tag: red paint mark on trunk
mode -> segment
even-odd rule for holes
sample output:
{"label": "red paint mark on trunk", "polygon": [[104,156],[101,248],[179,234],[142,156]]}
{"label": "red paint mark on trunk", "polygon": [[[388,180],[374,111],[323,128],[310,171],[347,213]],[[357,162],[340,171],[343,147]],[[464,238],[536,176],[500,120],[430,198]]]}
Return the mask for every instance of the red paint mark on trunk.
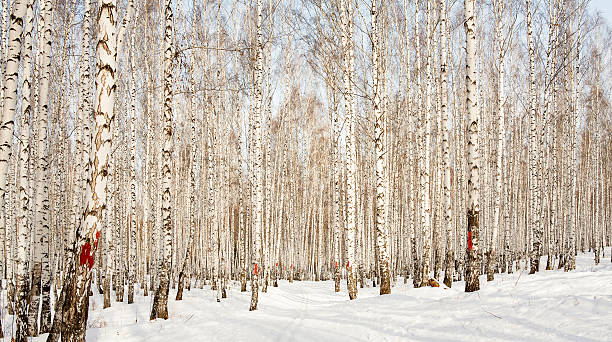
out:
{"label": "red paint mark on trunk", "polygon": [[98,246],[98,243],[100,235],[100,231],[99,230],[96,234],[96,237],[94,243],[95,248],[99,247]]}
{"label": "red paint mark on trunk", "polygon": [[90,250],[90,246],[89,243],[86,242],[82,247],[80,257],[80,264],[83,265],[87,263],[87,261],[89,254]]}
{"label": "red paint mark on trunk", "polygon": [[338,268],[338,263],[336,260],[335,264],[335,268]]}
{"label": "red paint mark on trunk", "polygon": [[349,267],[350,261],[347,261],[346,269],[350,268]]}
{"label": "red paint mark on trunk", "polygon": [[473,250],[472,237],[472,232],[470,231],[468,231],[468,250]]}
{"label": "red paint mark on trunk", "polygon": [[255,264],[254,273],[256,276],[258,272],[258,264]]}
{"label": "red paint mark on trunk", "polygon": [[93,255],[91,255],[91,245],[87,242],[86,241],[82,247],[81,252],[79,259],[81,265],[87,265],[90,270],[93,267],[94,259]]}
{"label": "red paint mark on trunk", "polygon": [[277,268],[279,264],[277,262],[276,264]]}

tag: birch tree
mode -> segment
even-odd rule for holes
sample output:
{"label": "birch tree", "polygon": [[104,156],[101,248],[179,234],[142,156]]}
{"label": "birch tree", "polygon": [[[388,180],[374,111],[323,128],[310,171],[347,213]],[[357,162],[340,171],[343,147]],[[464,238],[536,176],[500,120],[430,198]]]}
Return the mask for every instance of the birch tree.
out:
{"label": "birch tree", "polygon": [[346,134],[345,158],[346,160],[346,217],[345,244],[347,260],[347,286],[350,300],[357,298],[357,285],[355,245],[356,221],[356,211],[355,207],[356,195],[356,181],[355,177],[356,169],[356,145],[355,132],[354,85],[353,81],[354,65],[353,18],[353,2],[349,0],[340,0],[341,36],[343,52],[343,56],[344,71],[343,76],[345,108]]}
{"label": "birch tree", "polygon": [[[576,38],[575,49],[575,53],[572,59],[573,63],[573,71],[571,79],[570,91],[571,95],[571,112],[569,129],[571,133],[571,143],[572,162],[570,169],[570,185],[569,222],[568,226],[569,230],[569,242],[565,252],[566,257],[565,271],[567,271],[575,269],[576,255],[577,246],[576,241],[576,232],[578,229],[578,217],[576,212],[577,202],[576,193],[578,190],[577,177],[578,168],[579,110],[579,91],[578,83],[580,68],[580,49],[581,21],[582,11],[581,6],[577,3],[578,8],[575,14],[576,28],[570,27]],[[571,45],[572,39],[569,46],[573,48]]]}
{"label": "birch tree", "polygon": [[[37,139],[35,156],[37,157],[35,176],[36,191],[34,205],[35,210],[34,219],[34,228],[39,234],[37,241],[40,247],[40,266],[34,265],[35,270],[40,268],[41,272],[40,279],[42,280],[41,289],[42,297],[40,333],[47,333],[51,327],[50,293],[51,281],[51,276],[49,252],[49,201],[48,186],[49,180],[47,138],[49,107],[49,89],[51,65],[51,22],[52,4],[51,0],[45,0],[39,16],[39,26],[43,31],[39,39],[42,46],[39,57],[39,63],[41,67],[38,88],[38,103],[36,117],[36,135]],[[36,322],[38,313],[37,308],[32,313],[31,317]],[[36,275],[34,281],[38,282]]]}
{"label": "birch tree", "polygon": [[426,75],[426,89],[424,118],[420,122],[421,151],[420,156],[421,167],[420,174],[420,195],[421,199],[420,208],[420,220],[424,242],[423,251],[423,266],[421,280],[421,286],[427,285],[429,280],[431,252],[431,193],[430,189],[431,177],[430,173],[431,163],[430,159],[431,153],[430,149],[432,140],[431,135],[432,95],[433,80],[431,43],[433,39],[432,26],[432,4],[433,0],[427,0],[427,19],[426,34],[427,38]]}
{"label": "birch tree", "polygon": [[497,87],[497,111],[498,115],[497,119],[498,127],[496,154],[494,213],[492,232],[487,263],[487,282],[494,279],[494,268],[496,253],[498,231],[500,227],[500,216],[502,192],[502,171],[503,169],[502,160],[505,136],[504,109],[505,96],[504,81],[505,73],[504,50],[502,32],[504,5],[504,1],[495,1],[495,37],[497,53],[498,72]]}
{"label": "birch tree", "polygon": [[163,254],[161,262],[159,285],[155,293],[154,300],[150,317],[151,320],[158,318],[168,319],[168,311],[167,304],[170,281],[170,272],[172,252],[172,208],[171,187],[172,183],[171,174],[171,165],[173,149],[172,132],[172,124],[173,108],[172,104],[173,60],[174,53],[173,38],[173,23],[172,0],[165,0],[165,5],[164,12],[165,18],[164,41],[164,65],[163,106],[164,110],[163,115],[164,119],[163,122],[162,173],[162,199],[161,208],[162,210]]}
{"label": "birch tree", "polygon": [[526,0],[527,36],[528,43],[530,83],[529,90],[529,120],[530,124],[529,145],[529,206],[530,210],[529,215],[529,222],[530,228],[533,232],[533,244],[530,257],[530,275],[539,271],[539,260],[541,253],[542,237],[543,233],[540,220],[540,195],[539,180],[537,176],[539,157],[537,119],[536,114],[536,100],[535,55],[532,28],[532,19],[531,0]]}
{"label": "birch tree", "polygon": [[442,118],[442,166],[443,170],[442,181],[443,192],[442,196],[443,206],[443,225],[446,230],[446,247],[445,270],[444,284],[451,288],[454,266],[454,254],[452,249],[453,231],[451,224],[452,209],[451,194],[451,173],[449,133],[448,129],[449,121],[448,94],[448,47],[447,24],[447,0],[440,0],[440,39],[441,43],[440,50],[440,67],[441,90],[440,106]]}
{"label": "birch tree", "polygon": [[[37,326],[33,324],[28,328],[28,297],[29,289],[28,262],[30,251],[29,237],[31,233],[30,203],[31,191],[29,179],[30,137],[30,117],[32,108],[30,104],[32,72],[32,43],[33,19],[33,0],[28,0],[25,18],[25,29],[23,43],[23,56],[22,60],[23,70],[23,79],[21,91],[22,98],[21,107],[21,132],[19,142],[19,173],[18,188],[19,204],[17,208],[17,239],[16,286],[17,290],[16,331],[15,341],[27,341],[27,335],[36,335]],[[35,289],[39,284],[32,284]]]}
{"label": "birch tree", "polygon": [[467,164],[468,170],[467,189],[468,193],[467,208],[467,249],[466,280],[465,292],[479,291],[480,287],[478,278],[480,269],[478,252],[479,230],[480,200],[480,186],[479,171],[480,161],[479,142],[480,118],[477,97],[478,85],[476,61],[477,61],[476,50],[477,41],[475,31],[476,12],[475,12],[475,0],[464,0],[465,20],[464,24],[466,35],[466,110],[468,115],[467,138]]}
{"label": "birch tree", "polygon": [[7,175],[9,163],[12,153],[12,140],[17,99],[17,86],[22,44],[21,35],[22,37],[24,19],[26,14],[27,5],[29,0],[15,0],[12,7],[8,37],[8,46],[6,54],[6,60],[3,64],[4,68],[3,73],[3,93],[2,116],[0,124],[0,207],[4,209],[6,200],[7,186]]}
{"label": "birch tree", "polygon": [[390,262],[387,250],[388,242],[387,218],[385,200],[388,185],[386,181],[385,170],[387,163],[386,142],[385,121],[384,110],[381,106],[381,92],[383,91],[382,82],[383,73],[380,58],[379,22],[377,6],[377,0],[372,0],[371,5],[371,15],[372,27],[371,31],[372,39],[372,64],[373,92],[372,104],[375,121],[375,138],[376,165],[375,169],[376,177],[376,236],[378,252],[377,256],[380,267],[381,279],[380,294],[391,294],[390,269]]}
{"label": "birch tree", "polygon": [[69,274],[63,289],[65,301],[64,305],[62,337],[62,341],[84,341],[89,304],[88,290],[91,279],[91,270],[93,266],[101,230],[101,223],[103,212],[106,208],[107,200],[108,162],[111,155],[112,136],[111,131],[114,114],[113,109],[115,99],[116,41],[116,0],[98,0],[98,28],[96,52],[96,84],[94,114],[95,122],[92,149],[90,156],[90,174],[85,198],[86,202],[80,228],[83,233],[76,241],[80,251],[74,260],[70,263]]}
{"label": "birch tree", "polygon": [[262,245],[261,237],[263,226],[263,168],[262,135],[263,87],[263,60],[264,56],[262,32],[262,0],[257,0],[256,9],[256,30],[255,53],[254,82],[253,89],[254,91],[252,119],[253,149],[254,153],[253,160],[253,188],[254,204],[253,209],[254,213],[253,224],[253,253],[252,257],[253,269],[253,273],[251,277],[251,285],[252,293],[249,311],[257,310],[259,282],[258,271],[258,266],[261,265]]}

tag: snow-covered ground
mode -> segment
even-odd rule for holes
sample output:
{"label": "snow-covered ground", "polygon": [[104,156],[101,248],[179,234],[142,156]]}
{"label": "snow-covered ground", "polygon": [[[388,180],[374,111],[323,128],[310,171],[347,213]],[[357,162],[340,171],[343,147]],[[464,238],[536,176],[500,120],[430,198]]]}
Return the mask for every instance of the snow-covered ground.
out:
{"label": "snow-covered ground", "polygon": [[[577,256],[577,270],[567,273],[560,271],[543,271],[535,275],[529,275],[523,270],[510,275],[496,275],[494,282],[486,282],[486,277],[481,277],[481,291],[473,293],[464,293],[464,282],[454,283],[452,288],[425,288],[415,289],[400,280],[390,295],[378,296],[378,288],[360,288],[357,300],[349,301],[344,282],[341,293],[333,293],[333,282],[281,282],[278,288],[269,287],[268,293],[260,295],[259,310],[248,312],[250,293],[241,293],[236,283],[229,289],[228,298],[217,304],[214,293],[209,289],[185,291],[183,301],[174,301],[175,291],[171,290],[169,304],[169,320],[148,321],[152,297],[137,296],[135,305],[113,302],[111,308],[102,310],[102,296],[96,293],[91,300],[91,309],[87,333],[88,341],[351,341],[612,341],[612,265],[610,261],[610,248],[606,248],[606,256],[598,266],[594,265],[592,252]],[[5,332],[9,332],[12,317],[4,317]],[[33,341],[45,341],[45,334]]]}

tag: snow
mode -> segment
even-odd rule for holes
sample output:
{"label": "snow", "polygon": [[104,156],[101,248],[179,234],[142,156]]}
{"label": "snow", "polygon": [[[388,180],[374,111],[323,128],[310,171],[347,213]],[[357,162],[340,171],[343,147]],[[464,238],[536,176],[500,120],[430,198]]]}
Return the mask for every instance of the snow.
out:
{"label": "snow", "polygon": [[[291,284],[281,280],[278,288],[268,287],[268,293],[260,294],[259,310],[249,313],[250,292],[240,293],[238,283],[232,284],[228,292],[228,298],[217,303],[215,293],[207,287],[184,292],[183,301],[174,301],[176,290],[170,290],[169,320],[148,321],[152,297],[144,297],[138,287],[134,305],[113,302],[111,308],[102,310],[103,297],[96,292],[92,298],[87,333],[88,341],[336,341],[612,341],[612,265],[610,261],[610,248],[606,248],[605,258],[595,267],[592,253],[577,255],[577,270],[568,273],[557,270],[530,275],[524,270],[508,275],[497,274],[494,282],[486,282],[486,276],[481,276],[481,291],[473,293],[464,293],[464,282],[453,283],[453,288],[412,288],[411,281],[405,286],[401,277],[390,295],[378,296],[378,288],[360,288],[357,300],[349,301],[344,280],[341,293],[333,293],[333,281],[316,282],[304,281]],[[5,336],[10,335],[11,316],[4,316]],[[43,335],[33,341],[44,341],[47,335]]]}

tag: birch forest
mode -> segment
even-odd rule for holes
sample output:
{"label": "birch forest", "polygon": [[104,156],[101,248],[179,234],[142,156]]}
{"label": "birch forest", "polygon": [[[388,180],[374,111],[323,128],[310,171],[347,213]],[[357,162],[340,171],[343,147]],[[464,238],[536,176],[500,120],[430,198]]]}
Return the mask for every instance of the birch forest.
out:
{"label": "birch forest", "polygon": [[[0,335],[10,341],[152,341],[137,330],[104,338],[102,327],[121,310],[137,310],[136,324],[172,324],[190,301],[209,297],[199,310],[206,312],[234,306],[242,326],[274,304],[279,293],[316,285],[309,300],[323,294],[348,305],[368,300],[356,312],[383,302],[381,294],[405,308],[445,290],[467,301],[487,300],[489,286],[504,289],[536,279],[551,279],[539,286],[550,288],[560,279],[607,276],[607,291],[588,294],[604,296],[608,319],[612,310],[612,97],[612,25],[585,0],[1,0],[0,27],[1,94],[0,109]],[[321,340],[314,335],[293,337],[262,331],[235,340]],[[380,340],[376,334],[351,338],[349,328],[340,323],[335,340]],[[204,338],[193,335],[176,341],[231,340],[231,335]],[[396,340],[421,340],[406,330]],[[419,311],[398,312],[411,321]],[[601,336],[612,336],[608,320]]]}

